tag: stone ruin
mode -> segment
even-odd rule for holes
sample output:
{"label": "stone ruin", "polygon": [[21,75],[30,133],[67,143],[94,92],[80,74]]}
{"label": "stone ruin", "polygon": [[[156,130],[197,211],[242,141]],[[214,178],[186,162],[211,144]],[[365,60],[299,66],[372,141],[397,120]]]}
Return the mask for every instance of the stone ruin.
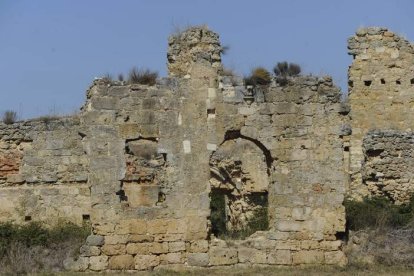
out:
{"label": "stone ruin", "polygon": [[[205,267],[228,266],[323,264],[344,265],[347,261],[342,249],[345,227],[345,210],[342,204],[346,195],[356,198],[372,195],[385,195],[398,204],[406,202],[413,192],[413,122],[407,118],[413,113],[414,91],[413,44],[383,28],[364,28],[349,40],[349,53],[355,57],[349,69],[349,106],[341,101],[341,93],[330,77],[298,76],[290,79],[288,85],[281,86],[274,81],[269,86],[258,86],[248,91],[240,78],[222,76],[221,49],[218,35],[206,28],[191,28],[170,38],[168,54],[169,77],[161,79],[153,86],[95,80],[87,92],[87,100],[79,115],[55,120],[31,120],[10,125],[0,124],[0,221],[19,223],[38,221],[51,225],[63,219],[79,224],[89,221],[93,232],[86,240],[77,259],[66,261],[66,268],[79,271],[142,270],[166,267]],[[246,237],[233,239],[222,238],[223,231],[243,231],[259,217],[263,224]]]}

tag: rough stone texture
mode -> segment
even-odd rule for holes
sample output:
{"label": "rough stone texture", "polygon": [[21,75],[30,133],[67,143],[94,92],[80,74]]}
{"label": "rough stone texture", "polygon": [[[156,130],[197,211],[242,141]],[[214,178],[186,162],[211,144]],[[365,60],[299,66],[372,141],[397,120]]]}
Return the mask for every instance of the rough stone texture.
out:
{"label": "rough stone texture", "polygon": [[89,217],[91,205],[90,198],[90,192],[87,184],[88,178],[88,158],[83,147],[79,118],[73,117],[60,119],[44,119],[8,125],[0,124],[0,221],[10,221],[19,223],[31,220],[53,224],[60,219],[65,219],[80,225],[83,221]]}
{"label": "rough stone texture", "polygon": [[350,194],[357,198],[377,193],[363,181],[361,172],[364,159],[363,142],[365,135],[371,130],[389,130],[414,131],[414,121],[407,118],[414,116],[411,104],[414,98],[414,69],[413,65],[414,55],[414,46],[402,37],[395,34],[385,28],[374,27],[359,29],[355,35],[348,40],[349,54],[355,58],[349,69],[349,101],[351,106],[352,128],[352,135],[350,141],[350,162],[349,169],[351,177]]}
{"label": "rough stone texture", "polygon": [[[170,39],[168,54],[170,77],[160,80],[152,86],[95,80],[89,90],[78,121],[73,119],[60,120],[46,128],[41,122],[24,123],[12,127],[1,125],[0,164],[0,196],[4,194],[6,204],[0,204],[0,218],[8,218],[20,222],[25,219],[19,212],[9,213],[17,206],[16,195],[6,194],[7,189],[31,189],[38,192],[50,187],[50,201],[44,209],[70,210],[60,216],[65,217],[90,215],[94,235],[90,236],[81,250],[82,264],[71,266],[84,269],[84,260],[89,261],[88,271],[143,269],[170,266],[188,266],[325,264],[344,259],[336,234],[345,230],[345,218],[343,202],[347,180],[345,167],[347,156],[344,150],[349,137],[349,122],[340,101],[340,92],[329,77],[300,76],[290,79],[288,85],[280,86],[274,81],[268,87],[254,87],[253,95],[237,80],[229,81],[227,77],[221,77],[220,46],[217,34],[203,28],[192,28]],[[210,194],[213,189],[223,189],[237,198],[228,202],[232,220],[227,223],[236,229],[251,217],[257,205],[251,203],[251,194],[260,193],[267,198],[269,228],[258,231],[244,240],[225,241],[212,237],[210,215]],[[41,194],[30,204],[45,204],[47,197]],[[33,213],[33,219],[44,220],[38,211]],[[66,198],[71,199],[72,209],[66,208]],[[67,189],[65,194],[56,194],[59,189]]]}
{"label": "rough stone texture", "polygon": [[408,202],[414,191],[414,133],[410,132],[386,131],[372,131],[367,134],[363,141],[364,162],[361,169],[363,184],[367,187],[370,194],[377,196],[385,196],[389,198],[397,204]]}
{"label": "rough stone texture", "polygon": [[189,73],[190,66],[195,63],[201,63],[214,68],[221,70],[222,67],[221,62],[221,54],[222,48],[220,45],[218,34],[213,32],[206,27],[202,26],[203,27],[192,27],[184,31],[180,31],[169,37],[169,47],[167,56],[168,60],[168,68],[170,76],[174,76],[183,77]]}

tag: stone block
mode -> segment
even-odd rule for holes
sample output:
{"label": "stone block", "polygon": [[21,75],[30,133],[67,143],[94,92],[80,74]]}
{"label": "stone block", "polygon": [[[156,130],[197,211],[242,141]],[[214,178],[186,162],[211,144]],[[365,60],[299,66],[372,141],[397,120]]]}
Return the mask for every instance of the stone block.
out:
{"label": "stone block", "polygon": [[146,243],[145,242],[141,243],[128,243],[126,246],[126,251],[128,254],[132,254],[147,255],[149,252],[150,243]]}
{"label": "stone block", "polygon": [[207,253],[188,253],[187,256],[187,261],[189,266],[191,266],[204,267],[209,265],[209,254]]}
{"label": "stone block", "polygon": [[167,233],[170,234],[180,234],[185,233],[185,229],[187,228],[186,221],[183,219],[171,219],[168,221],[167,228]]}
{"label": "stone block", "polygon": [[276,229],[282,232],[299,231],[301,231],[303,228],[303,223],[301,222],[290,220],[280,220],[276,222]]}
{"label": "stone block", "polygon": [[192,241],[190,244],[190,246],[189,251],[193,253],[204,253],[208,251],[209,247],[208,241],[206,240],[199,240],[197,241]]}
{"label": "stone block", "polygon": [[325,264],[340,266],[345,266],[348,262],[344,252],[340,251],[331,251],[329,252],[325,252]]}
{"label": "stone block", "polygon": [[242,106],[238,108],[238,113],[241,115],[252,115],[257,113],[259,108],[257,106],[253,105],[251,106]]}
{"label": "stone block", "polygon": [[186,249],[185,242],[181,241],[176,241],[178,242],[170,242],[168,243],[169,251],[170,252],[176,252],[185,251]]}
{"label": "stone block", "polygon": [[131,234],[130,236],[129,234],[128,242],[138,243],[145,242],[150,242],[154,241],[154,236],[148,234],[142,235],[144,234]]}
{"label": "stone block", "polygon": [[89,269],[93,271],[101,271],[107,269],[108,265],[108,256],[102,255],[98,256],[91,256],[89,259],[90,262]]}
{"label": "stone block", "polygon": [[[115,229],[115,224],[111,223],[100,223],[94,225],[94,228],[97,234],[102,235],[107,235],[113,233]],[[101,236],[102,237],[98,239],[102,239],[102,244],[98,244],[98,245],[102,245],[104,242],[104,238]],[[87,239],[87,244],[90,245],[96,245],[94,244],[88,244],[88,240]]]}
{"label": "stone block", "polygon": [[121,244],[125,244],[127,243],[129,238],[128,235],[107,235],[109,236],[105,236],[105,245],[109,244],[110,245]]}
{"label": "stone block", "polygon": [[292,255],[292,262],[294,265],[301,264],[320,264],[324,263],[324,251],[310,250],[308,251],[302,251],[294,252]]}
{"label": "stone block", "polygon": [[20,184],[24,182],[25,181],[22,175],[20,174],[9,174],[11,175],[7,175],[7,182],[13,184]]}
{"label": "stone block", "polygon": [[83,256],[88,257],[92,256],[96,256],[100,255],[101,251],[99,247],[98,246],[94,246],[82,245],[80,249],[80,255]]}
{"label": "stone block", "polygon": [[149,245],[149,252],[155,254],[163,254],[168,253],[168,244],[167,242],[161,243],[154,242]]}
{"label": "stone block", "polygon": [[159,129],[157,124],[151,123],[153,124],[145,124],[141,125],[140,136],[144,138],[155,138],[159,137]]}
{"label": "stone block", "polygon": [[291,251],[289,250],[277,250],[275,251],[271,251],[268,256],[267,261],[269,264],[284,265],[290,265],[292,264],[292,260]]}
{"label": "stone block", "polygon": [[287,232],[282,232],[279,231],[275,232],[270,232],[267,234],[267,238],[273,240],[287,240],[289,237],[289,233]]}
{"label": "stone block", "polygon": [[103,236],[97,235],[91,235],[87,237],[86,241],[86,245],[93,246],[100,246],[104,244],[105,240]]}
{"label": "stone block", "polygon": [[184,140],[183,143],[183,149],[185,154],[187,154],[191,153],[191,141],[187,140]]}
{"label": "stone block", "polygon": [[129,124],[123,124],[119,125],[119,136],[124,139],[135,139],[139,138],[140,132],[139,127],[137,124],[131,123],[127,123]]}
{"label": "stone block", "polygon": [[135,263],[135,269],[138,270],[146,270],[151,269],[159,265],[160,263],[160,257],[156,255],[136,255],[134,259]]}
{"label": "stone block", "polygon": [[144,236],[140,238],[146,239],[145,235],[147,231],[147,223],[145,220],[135,219],[129,219],[125,220],[121,220],[117,226],[116,227],[116,233],[121,235],[132,234],[144,235]]}
{"label": "stone block", "polygon": [[267,261],[266,251],[264,250],[260,250],[252,248],[239,248],[238,251],[238,258],[240,263],[262,264],[265,264]]}
{"label": "stone block", "polygon": [[112,270],[130,270],[135,268],[135,264],[134,257],[131,255],[120,255],[118,256],[114,256],[110,257],[109,262],[108,268]]}
{"label": "stone block", "polygon": [[168,229],[170,220],[166,219],[155,219],[153,220],[149,220],[147,224],[147,230],[149,234],[166,234]]}
{"label": "stone block", "polygon": [[123,187],[128,200],[129,207],[134,207],[132,208],[143,206],[149,206],[147,207],[154,206],[158,201],[159,189],[159,185],[140,185],[133,183],[124,183]]}
{"label": "stone block", "polygon": [[174,253],[169,253],[160,255],[160,260],[161,264],[176,264],[183,263],[182,257],[182,253],[178,252]]}
{"label": "stone block", "polygon": [[184,235],[182,234],[156,234],[154,237],[154,241],[159,242],[173,242],[180,241],[184,240]]}
{"label": "stone block", "polygon": [[333,251],[339,250],[342,244],[342,241],[338,240],[334,241],[322,241],[320,242],[320,246],[322,250]]}
{"label": "stone block", "polygon": [[91,100],[92,108],[98,110],[113,110],[117,109],[117,105],[118,101],[116,98],[104,97],[96,97]]}
{"label": "stone block", "polygon": [[126,253],[126,248],[125,244],[104,244],[101,249],[104,254],[109,256],[116,255],[121,255]]}
{"label": "stone block", "polygon": [[237,249],[232,249],[224,248],[212,247],[209,252],[210,258],[210,265],[214,266],[217,265],[229,265],[236,264],[238,261]]}
{"label": "stone block", "polygon": [[252,126],[245,126],[241,128],[241,132],[240,133],[244,136],[251,137],[249,138],[257,139],[258,135],[258,131],[256,127]]}

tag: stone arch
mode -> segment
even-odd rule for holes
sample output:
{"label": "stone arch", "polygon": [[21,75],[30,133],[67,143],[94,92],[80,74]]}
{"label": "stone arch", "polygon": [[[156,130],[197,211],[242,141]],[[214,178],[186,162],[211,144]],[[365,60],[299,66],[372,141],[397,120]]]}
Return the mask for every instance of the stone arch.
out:
{"label": "stone arch", "polygon": [[269,173],[272,160],[269,152],[261,143],[253,139],[242,136],[236,133],[227,134],[225,140],[214,153],[210,156],[210,167],[211,175],[210,179],[211,195],[211,232],[217,236],[229,236],[235,238],[243,238],[259,230],[267,230],[268,226],[268,217],[267,208],[268,204],[269,178]]}

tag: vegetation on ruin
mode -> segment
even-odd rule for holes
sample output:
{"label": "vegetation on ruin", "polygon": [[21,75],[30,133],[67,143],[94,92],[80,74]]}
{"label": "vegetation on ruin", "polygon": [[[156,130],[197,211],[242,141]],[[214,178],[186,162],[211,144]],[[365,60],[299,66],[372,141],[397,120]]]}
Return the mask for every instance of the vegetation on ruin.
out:
{"label": "vegetation on ruin", "polygon": [[150,69],[139,69],[135,67],[134,66],[129,73],[128,78],[128,82],[131,84],[138,84],[149,85],[151,86],[156,84],[156,81],[158,77],[158,72],[149,70]]}
{"label": "vegetation on ruin", "polygon": [[271,75],[269,71],[263,67],[255,67],[251,72],[249,76],[245,77],[245,84],[248,85],[254,85],[252,86],[261,85],[267,85],[271,83]]}
{"label": "vegetation on ruin", "polygon": [[348,231],[347,243],[344,250],[348,258],[350,265],[358,266],[375,265],[386,265],[392,267],[414,267],[414,195],[409,202],[403,205],[394,205],[391,201],[384,197],[380,197],[366,198],[361,202],[349,200],[345,201],[347,227]]}
{"label": "vegetation on ruin", "polygon": [[25,274],[43,271],[57,271],[63,269],[63,262],[68,256],[77,254],[82,244],[91,231],[89,225],[78,226],[69,222],[62,222],[51,228],[44,227],[42,223],[32,222],[22,225],[17,225],[10,223],[4,223],[0,224],[0,274]]}
{"label": "vegetation on ruin", "polygon": [[4,112],[3,117],[2,119],[5,124],[12,124],[16,122],[17,120],[17,114],[16,112],[11,110],[8,110]]}
{"label": "vegetation on ruin", "polygon": [[228,230],[226,226],[226,214],[225,212],[226,208],[225,195],[219,192],[211,192],[211,213],[210,218],[212,226],[211,232],[217,237],[221,239],[228,240],[241,240],[246,238],[258,231],[268,230],[269,226],[268,217],[267,199],[262,198],[257,200],[264,201],[259,204],[250,220],[247,223],[246,227],[240,230]]}
{"label": "vegetation on ruin", "polygon": [[408,226],[414,219],[414,195],[410,201],[411,202],[401,205],[396,205],[387,198],[385,197],[379,197],[365,198],[361,201],[345,200],[344,204],[346,211],[347,228],[354,231],[372,228],[370,229],[379,228],[395,228]]}
{"label": "vegetation on ruin", "polygon": [[112,75],[111,75],[108,73],[106,73],[102,78],[103,81],[107,83],[111,83],[113,82],[113,78]]}
{"label": "vegetation on ruin", "polygon": [[[293,77],[298,76],[301,72],[301,66],[295,63],[289,63],[284,61],[282,62],[278,62],[273,69],[276,81],[279,85],[283,86],[288,85],[289,77]],[[248,76],[244,78],[245,85],[254,85],[252,86],[261,85],[267,85],[271,83],[272,77],[269,71],[262,67],[255,67]]]}
{"label": "vegetation on ruin", "polygon": [[283,86],[287,84],[288,82],[288,77],[298,76],[301,72],[301,67],[297,64],[293,63],[289,63],[285,61],[281,62],[278,62],[274,68],[273,67],[273,71],[276,77],[276,81],[279,85]]}

